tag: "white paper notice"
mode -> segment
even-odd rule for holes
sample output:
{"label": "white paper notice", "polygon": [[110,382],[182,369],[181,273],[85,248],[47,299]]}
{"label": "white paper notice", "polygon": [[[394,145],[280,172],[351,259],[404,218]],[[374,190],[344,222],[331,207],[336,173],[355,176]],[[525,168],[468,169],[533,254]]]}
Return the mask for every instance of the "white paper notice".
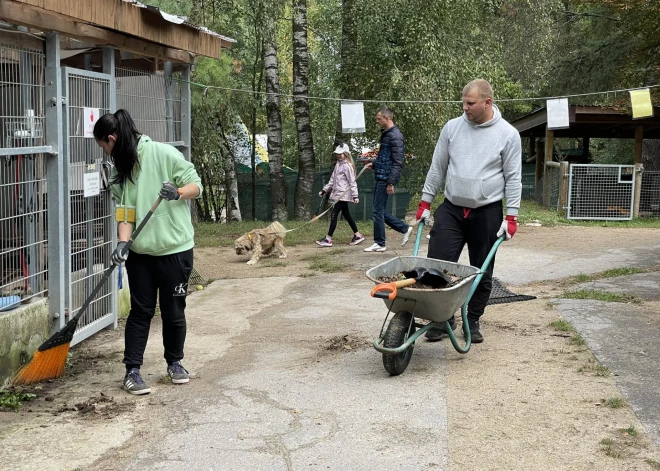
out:
{"label": "white paper notice", "polygon": [[91,173],[84,173],[84,197],[91,197],[96,196],[100,194],[100,180],[98,171]]}
{"label": "white paper notice", "polygon": [[95,123],[99,118],[100,113],[99,108],[88,108],[84,107],[84,137],[89,138],[93,138],[94,136],[93,132]]}
{"label": "white paper notice", "polygon": [[344,133],[361,133],[366,131],[363,103],[361,102],[341,102],[342,131]]}
{"label": "white paper notice", "polygon": [[548,129],[565,129],[570,127],[569,120],[569,115],[568,98],[560,98],[558,99],[553,99],[547,100],[547,123]]}

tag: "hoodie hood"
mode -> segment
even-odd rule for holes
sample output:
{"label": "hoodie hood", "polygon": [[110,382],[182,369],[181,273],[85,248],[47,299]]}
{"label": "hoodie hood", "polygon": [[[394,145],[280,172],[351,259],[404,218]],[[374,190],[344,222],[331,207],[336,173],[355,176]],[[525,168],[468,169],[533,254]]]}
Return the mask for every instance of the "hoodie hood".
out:
{"label": "hoodie hood", "polygon": [[501,113],[498,107],[493,102],[492,106],[493,112],[493,118],[488,121],[484,123],[480,124],[476,124],[468,119],[464,112],[462,116],[465,121],[472,126],[477,127],[489,127],[493,125],[499,121],[502,117]]}

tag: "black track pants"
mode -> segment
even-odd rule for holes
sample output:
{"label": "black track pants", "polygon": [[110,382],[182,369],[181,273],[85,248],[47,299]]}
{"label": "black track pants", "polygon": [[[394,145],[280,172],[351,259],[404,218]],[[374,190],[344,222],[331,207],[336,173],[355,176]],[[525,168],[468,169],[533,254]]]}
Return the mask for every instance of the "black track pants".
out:
{"label": "black track pants", "polygon": [[157,296],[159,296],[159,304],[162,321],[162,330],[164,350],[164,357],[168,364],[183,359],[186,330],[185,308],[188,283],[193,264],[193,249],[178,253],[162,256],[154,256],[139,254],[131,251],[126,263],[131,297],[131,307],[125,329],[125,343],[124,362],[127,368],[138,367],[143,364],[143,356],[148,339],[151,321],[155,313]]}
{"label": "black track pants", "polygon": [[[466,243],[468,247],[470,264],[478,268],[483,265],[491,248],[497,240],[497,234],[503,221],[502,201],[497,202],[473,209],[459,207],[446,200],[435,211],[429,246],[428,257],[453,262],[457,262]],[[468,305],[468,319],[472,322],[477,321],[484,311],[490,296],[495,258],[493,258]]]}
{"label": "black track pants", "polygon": [[328,236],[332,237],[336,228],[338,216],[340,212],[343,214],[344,218],[349,224],[354,233],[358,232],[357,226],[352,216],[348,207],[349,203],[345,201],[338,201],[334,207],[331,216],[331,220],[328,232]]}

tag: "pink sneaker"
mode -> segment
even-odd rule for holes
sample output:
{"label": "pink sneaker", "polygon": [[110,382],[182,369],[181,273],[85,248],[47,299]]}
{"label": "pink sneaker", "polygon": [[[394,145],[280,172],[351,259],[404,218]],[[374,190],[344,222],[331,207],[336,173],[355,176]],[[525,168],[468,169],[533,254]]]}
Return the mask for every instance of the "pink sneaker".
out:
{"label": "pink sneaker", "polygon": [[352,246],[357,245],[364,241],[365,239],[362,235],[358,233],[359,234],[354,235],[354,236],[350,243],[348,244]]}
{"label": "pink sneaker", "polygon": [[326,236],[322,239],[314,242],[320,246],[325,247],[332,247],[332,239]]}

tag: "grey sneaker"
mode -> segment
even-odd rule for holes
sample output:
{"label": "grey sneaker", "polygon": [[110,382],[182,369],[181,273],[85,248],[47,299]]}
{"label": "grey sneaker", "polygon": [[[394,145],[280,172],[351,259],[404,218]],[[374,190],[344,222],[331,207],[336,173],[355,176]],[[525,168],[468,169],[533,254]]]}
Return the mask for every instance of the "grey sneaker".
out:
{"label": "grey sneaker", "polygon": [[142,395],[150,393],[151,389],[146,383],[141,376],[140,370],[136,368],[132,368],[132,369],[128,371],[124,379],[123,384],[123,388],[131,394],[136,395]]}
{"label": "grey sneaker", "polygon": [[401,245],[402,247],[406,245],[408,241],[413,230],[413,226],[409,226],[408,230],[403,234]]}
{"label": "grey sneaker", "polygon": [[180,361],[177,361],[167,366],[167,372],[173,384],[184,384],[189,382],[189,374],[187,370],[183,367]]}

